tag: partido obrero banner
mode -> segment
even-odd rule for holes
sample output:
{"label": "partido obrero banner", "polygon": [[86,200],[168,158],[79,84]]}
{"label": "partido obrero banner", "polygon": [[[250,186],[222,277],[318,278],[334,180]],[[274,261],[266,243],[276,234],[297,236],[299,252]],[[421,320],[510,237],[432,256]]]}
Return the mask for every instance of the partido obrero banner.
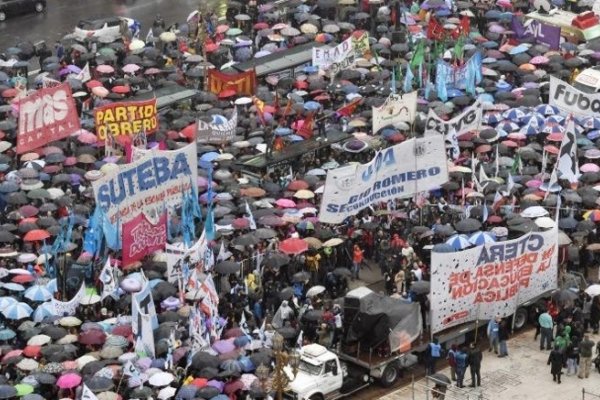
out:
{"label": "partido obrero banner", "polygon": [[372,129],[374,133],[386,126],[390,125],[394,126],[401,122],[405,122],[412,123],[416,115],[417,101],[417,91],[404,94],[390,94],[383,105],[379,107],[372,107]]}
{"label": "partido obrero banner", "polygon": [[408,197],[420,192],[432,190],[448,181],[448,176],[444,136],[430,136],[424,138],[412,139],[377,152],[373,160],[366,164],[344,166],[333,170],[328,171],[319,218],[322,223],[340,223],[346,218],[373,204],[390,200],[397,198]]}
{"label": "partido obrero banner", "polygon": [[352,38],[348,38],[343,42],[332,48],[327,46],[319,47],[312,47],[312,65],[325,69],[335,63],[339,63],[353,55],[354,50]]}
{"label": "partido obrero banner", "polygon": [[156,99],[112,103],[99,107],[94,110],[95,123],[97,136],[101,140],[106,140],[107,132],[115,136],[131,136],[143,132],[150,134],[155,132],[158,128],[158,120],[156,103]]}
{"label": "partido obrero banner", "polygon": [[425,124],[425,135],[436,134],[440,134],[445,137],[450,131],[454,127],[457,136],[467,132],[479,129],[481,122],[483,110],[481,102],[476,101],[473,105],[467,108],[459,115],[447,121],[442,120],[430,107]]}
{"label": "partido obrero banner", "polygon": [[220,124],[209,123],[205,121],[198,119],[197,124],[197,136],[196,136],[198,143],[209,143],[216,144],[227,143],[233,140],[235,135],[238,122],[238,118],[237,107],[233,112],[232,117],[224,123]]}
{"label": "partido obrero banner", "polygon": [[197,164],[196,143],[192,143],[180,149],[169,151],[135,149],[145,153],[144,157],[139,158],[128,164],[122,165],[118,170],[92,182],[96,202],[104,211],[112,223],[118,222],[122,224],[134,218],[141,212],[151,215],[166,206],[176,206],[180,204],[182,199],[182,192],[190,190],[191,185],[197,182]]}
{"label": "partido obrero banner", "polygon": [[18,155],[46,145],[51,142],[62,139],[71,135],[80,129],[80,122],[70,86],[66,83],[57,86],[39,89],[34,93],[19,101],[19,117],[16,150]]}
{"label": "partido obrero banner", "polygon": [[549,104],[558,108],[568,114],[572,114],[578,116],[596,116],[600,115],[600,94],[586,93],[557,78],[550,76]]}
{"label": "partido obrero banner", "polygon": [[557,287],[557,244],[558,232],[556,227],[551,230],[543,232],[532,232],[519,238],[502,242],[490,243],[454,253],[432,253],[431,274],[437,278],[431,281],[431,329],[433,333],[470,321],[491,319],[498,315],[503,317],[514,313],[518,305]]}

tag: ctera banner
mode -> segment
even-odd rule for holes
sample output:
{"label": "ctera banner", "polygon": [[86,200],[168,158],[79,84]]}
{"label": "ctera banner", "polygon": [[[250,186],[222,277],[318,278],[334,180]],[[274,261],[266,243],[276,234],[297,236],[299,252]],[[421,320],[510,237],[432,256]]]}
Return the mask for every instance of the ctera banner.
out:
{"label": "ctera banner", "polygon": [[531,232],[519,238],[502,242],[490,243],[454,253],[432,253],[431,274],[437,278],[431,281],[431,329],[433,333],[470,321],[491,319],[498,315],[504,317],[514,313],[519,305],[556,288],[557,284],[557,255],[558,231],[556,225],[553,229],[542,232]]}
{"label": "ctera banner", "polygon": [[142,259],[147,255],[159,250],[163,250],[167,241],[167,214],[165,210],[160,216],[156,223],[150,222],[144,213],[140,213],[137,217],[123,224],[122,255],[122,259],[124,266]]}
{"label": "ctera banner", "polygon": [[196,142],[176,150],[168,151],[155,149],[151,150],[134,149],[135,154],[139,152],[145,155],[138,158],[134,155],[134,161],[128,164],[120,165],[118,170],[112,172],[97,180],[92,182],[96,204],[100,206],[113,224],[117,222],[124,223],[133,219],[142,211],[151,215],[165,207],[181,205],[182,195],[197,181],[197,165]]}
{"label": "ctera banner", "polygon": [[113,136],[132,136],[142,132],[149,134],[156,132],[158,128],[158,117],[157,112],[156,99],[148,100],[111,103],[94,109],[95,125],[99,140],[105,140],[107,133]]}
{"label": "ctera banner", "polygon": [[600,94],[586,93],[553,76],[550,76],[549,104],[558,108],[568,114],[572,114],[576,116],[600,116]]}
{"label": "ctera banner", "polygon": [[447,163],[444,136],[430,136],[424,138],[412,139],[377,152],[374,158],[366,164],[344,166],[333,170],[328,170],[319,217],[320,221],[326,223],[340,223],[346,218],[375,203],[384,202],[397,198],[409,197],[417,193],[431,190],[448,181]]}
{"label": "ctera banner", "polygon": [[17,154],[22,154],[69,136],[80,129],[80,122],[70,86],[66,83],[55,86],[42,88],[19,101],[19,117],[16,150]]}
{"label": "ctera banner", "polygon": [[483,108],[480,101],[476,101],[473,105],[467,108],[459,115],[447,121],[442,120],[430,107],[425,124],[425,135],[438,134],[445,136],[454,128],[456,132],[456,136],[460,136],[460,135],[470,131],[478,130],[480,126],[482,118]]}
{"label": "ctera banner", "polygon": [[393,126],[401,122],[412,123],[416,115],[417,101],[417,91],[404,94],[390,94],[389,96],[383,105],[379,107],[372,107],[372,127],[373,133],[375,133],[384,127],[389,125]]}

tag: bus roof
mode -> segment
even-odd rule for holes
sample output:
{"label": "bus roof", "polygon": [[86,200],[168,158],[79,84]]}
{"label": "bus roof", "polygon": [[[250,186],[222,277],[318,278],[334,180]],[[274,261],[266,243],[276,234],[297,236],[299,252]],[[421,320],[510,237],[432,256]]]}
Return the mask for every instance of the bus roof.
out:
{"label": "bus roof", "polygon": [[312,61],[312,48],[326,46],[322,43],[314,42],[299,45],[287,50],[279,51],[269,55],[237,64],[232,67],[240,72],[244,72],[256,68],[256,73],[259,77],[271,74],[283,70],[292,68]]}

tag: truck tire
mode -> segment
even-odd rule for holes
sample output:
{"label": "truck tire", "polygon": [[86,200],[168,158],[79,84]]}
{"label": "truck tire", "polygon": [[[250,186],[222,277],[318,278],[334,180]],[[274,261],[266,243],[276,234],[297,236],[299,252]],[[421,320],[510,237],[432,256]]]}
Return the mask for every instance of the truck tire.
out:
{"label": "truck tire", "polygon": [[388,364],[385,368],[381,376],[380,381],[381,385],[384,387],[391,387],[396,381],[399,375],[398,367],[396,365],[392,364]]}
{"label": "truck tire", "polygon": [[324,399],[323,395],[319,394],[312,394],[314,395],[310,396],[309,400],[322,400]]}
{"label": "truck tire", "polygon": [[518,308],[515,314],[514,319],[514,328],[515,330],[519,330],[523,328],[526,324],[528,320],[528,314],[527,309],[526,309],[522,307]]}

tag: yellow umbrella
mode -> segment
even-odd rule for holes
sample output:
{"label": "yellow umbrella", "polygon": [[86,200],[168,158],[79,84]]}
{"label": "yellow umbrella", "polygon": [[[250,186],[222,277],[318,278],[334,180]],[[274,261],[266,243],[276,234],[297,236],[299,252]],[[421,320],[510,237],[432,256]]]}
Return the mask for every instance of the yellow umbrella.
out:
{"label": "yellow umbrella", "polygon": [[311,248],[316,249],[321,249],[319,248],[323,247],[323,243],[318,239],[313,237],[306,237],[308,238],[304,238],[303,240],[308,243],[310,249]]}
{"label": "yellow umbrella", "polygon": [[297,191],[293,196],[299,199],[309,199],[314,198],[314,194],[312,191],[304,189]]}
{"label": "yellow umbrella", "polygon": [[344,240],[340,238],[332,238],[323,243],[324,248],[325,247],[333,247],[338,245],[344,242]]}

